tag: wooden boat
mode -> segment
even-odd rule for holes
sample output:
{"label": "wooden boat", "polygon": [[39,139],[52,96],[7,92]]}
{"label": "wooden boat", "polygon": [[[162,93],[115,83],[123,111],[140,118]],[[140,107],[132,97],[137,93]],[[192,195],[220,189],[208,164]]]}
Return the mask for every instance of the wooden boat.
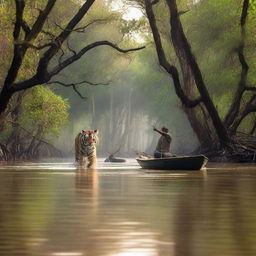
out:
{"label": "wooden boat", "polygon": [[203,155],[196,155],[194,156],[180,156],[165,158],[152,158],[142,157],[136,158],[137,161],[143,169],[167,170],[199,170],[203,168],[206,164],[208,160],[208,158]]}

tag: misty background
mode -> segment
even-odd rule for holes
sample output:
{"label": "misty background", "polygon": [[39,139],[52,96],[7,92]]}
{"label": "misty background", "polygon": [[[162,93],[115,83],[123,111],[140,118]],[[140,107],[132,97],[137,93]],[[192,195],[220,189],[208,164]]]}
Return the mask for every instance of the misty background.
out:
{"label": "misty background", "polygon": [[[87,99],[83,100],[73,91],[68,88],[61,88],[55,89],[55,92],[68,99],[70,106],[70,111],[69,124],[61,130],[61,134],[56,143],[56,147],[61,149],[67,155],[74,155],[74,137],[83,129],[98,129],[100,142],[97,147],[97,152],[99,156],[105,156],[117,151],[120,156],[130,157],[134,156],[137,152],[153,153],[160,135],[153,131],[153,125],[159,128],[163,126],[168,127],[172,137],[171,151],[176,154],[185,154],[194,150],[198,145],[197,140],[183,111],[172,87],[170,79],[161,72],[155,60],[153,49],[148,48],[139,53],[133,53],[130,59],[121,59],[128,56],[110,56],[115,54],[111,51],[103,51],[93,56],[93,62],[95,62],[95,68],[98,69],[97,63],[97,59],[120,58],[118,63],[122,63],[121,67],[113,67],[114,63],[110,63],[115,73],[109,85],[83,85],[78,88],[82,95],[86,95]],[[82,59],[69,72],[62,75],[71,82],[84,75],[86,77],[86,70],[82,69],[87,65],[86,60]],[[90,78],[93,81],[106,81],[105,71],[100,69],[95,72],[95,77]]]}
{"label": "misty background", "polygon": [[69,123],[62,130],[55,146],[63,151],[65,155],[70,156],[74,155],[74,137],[83,129],[99,129],[99,143],[97,147],[97,154],[103,157],[118,151],[117,156],[133,157],[139,152],[153,153],[160,135],[153,131],[153,126],[160,128],[164,126],[168,127],[172,137],[171,151],[176,154],[187,154],[198,148],[198,141],[182,109],[173,87],[172,81],[159,67],[154,47],[147,29],[146,24],[141,23],[138,30],[134,24],[139,20],[145,21],[141,13],[137,13],[138,9],[128,9],[125,15],[117,10],[117,6],[110,5],[99,13],[99,7],[96,13],[103,19],[109,19],[108,23],[103,22],[94,26],[85,34],[77,34],[68,42],[72,48],[79,48],[91,42],[104,39],[117,42],[125,48],[136,45],[146,45],[146,49],[126,54],[122,54],[105,46],[91,51],[59,75],[55,80],[64,81],[68,84],[86,80],[99,85],[82,84],[76,88],[87,99],[81,99],[75,91],[70,88],[55,86],[54,92],[67,99],[70,105]]}

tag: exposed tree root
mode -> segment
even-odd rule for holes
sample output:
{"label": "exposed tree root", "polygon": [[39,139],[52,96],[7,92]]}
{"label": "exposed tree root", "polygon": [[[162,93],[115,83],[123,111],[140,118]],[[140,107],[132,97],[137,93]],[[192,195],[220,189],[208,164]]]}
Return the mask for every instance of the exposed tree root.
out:
{"label": "exposed tree root", "polygon": [[50,143],[40,140],[39,141],[38,146],[33,147],[33,148],[29,147],[29,145],[20,144],[16,144],[15,146],[12,145],[9,147],[2,143],[0,143],[0,161],[5,161],[36,160],[42,157],[62,157],[62,152]]}
{"label": "exposed tree root", "polygon": [[206,155],[209,159],[210,161],[219,162],[234,162],[238,163],[245,162],[251,163],[250,162],[256,163],[256,137],[248,134],[241,133],[237,133],[236,136],[234,136],[232,140],[232,144],[226,145],[225,149],[219,145],[214,145],[208,146],[203,148],[201,147],[194,152],[192,153],[198,153]]}

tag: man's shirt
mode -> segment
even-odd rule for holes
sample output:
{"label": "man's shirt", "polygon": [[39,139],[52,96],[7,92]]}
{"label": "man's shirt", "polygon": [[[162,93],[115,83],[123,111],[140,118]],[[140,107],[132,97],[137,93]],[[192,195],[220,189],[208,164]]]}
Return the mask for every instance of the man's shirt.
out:
{"label": "man's shirt", "polygon": [[161,136],[159,139],[156,149],[156,151],[161,152],[170,152],[170,146],[172,138],[171,138],[170,134],[166,133],[168,134],[162,135]]}

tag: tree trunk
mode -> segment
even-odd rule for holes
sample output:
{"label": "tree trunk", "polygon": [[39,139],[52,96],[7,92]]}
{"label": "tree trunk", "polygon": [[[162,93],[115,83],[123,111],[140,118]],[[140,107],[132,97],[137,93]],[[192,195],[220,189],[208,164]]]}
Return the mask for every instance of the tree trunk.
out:
{"label": "tree trunk", "polygon": [[166,0],[170,11],[171,38],[177,55],[179,55],[179,51],[183,52],[187,62],[191,70],[198,90],[203,100],[203,102],[210,116],[217,135],[219,139],[220,144],[225,147],[230,143],[230,138],[224,125],[213,103],[203,79],[202,74],[194,55],[193,54],[189,43],[186,37],[180,20],[180,16],[177,9],[176,0]]}
{"label": "tree trunk", "polygon": [[[189,108],[183,105],[182,108],[186,114],[191,126],[197,137],[201,145],[201,148],[209,147],[209,145],[214,145],[216,140],[216,136],[213,136],[215,132],[210,121],[210,117],[202,103],[200,103],[193,108]],[[184,50],[180,49],[179,44],[173,44],[176,51],[177,57],[179,61],[180,66],[183,80],[184,88],[184,92],[186,93],[187,97],[191,99],[196,97],[195,94],[196,89],[195,82],[193,76],[192,71],[186,60]]]}
{"label": "tree trunk", "polygon": [[226,129],[221,120],[204,83],[204,81],[200,69],[192,52],[189,44],[183,30],[182,24],[181,24],[175,0],[166,0],[169,8],[170,14],[171,36],[175,51],[177,56],[184,56],[186,62],[191,70],[197,88],[201,96],[198,99],[192,100],[186,94],[182,88],[177,68],[169,63],[164,52],[162,44],[160,35],[157,27],[154,13],[152,9],[152,4],[150,0],[145,0],[146,11],[155,42],[158,57],[160,65],[170,74],[173,80],[174,85],[176,93],[186,107],[193,107],[197,106],[201,102],[203,102],[208,112],[210,117],[218,139],[219,143],[223,148],[229,145],[231,141]]}
{"label": "tree trunk", "polygon": [[4,87],[1,92],[0,95],[0,131],[2,131],[4,127],[4,120],[6,116],[5,110],[7,109],[7,106],[12,96],[12,93],[5,87]]}
{"label": "tree trunk", "polygon": [[[242,69],[241,70],[239,83],[234,96],[228,112],[224,120],[224,122],[227,128],[229,128],[233,125],[233,128],[231,128],[233,134],[235,132],[234,127],[237,126],[237,121],[235,121],[236,117],[239,113],[240,108],[243,95],[246,90],[247,83],[247,79],[249,68],[244,55],[245,41],[246,33],[245,29],[248,12],[249,4],[249,0],[244,0],[243,5],[240,21],[241,35],[240,43],[238,47],[237,52],[240,64]],[[232,123],[235,122],[235,124]]]}
{"label": "tree trunk", "polygon": [[254,135],[256,130],[256,120],[254,120],[254,123],[251,129],[250,134],[250,135]]}
{"label": "tree trunk", "polygon": [[32,138],[30,142],[28,147],[27,148],[24,153],[25,153],[25,158],[28,159],[32,159],[35,154],[35,149],[38,148],[36,142],[41,143],[40,136],[41,138],[43,128],[40,126],[39,126],[36,133]]}

